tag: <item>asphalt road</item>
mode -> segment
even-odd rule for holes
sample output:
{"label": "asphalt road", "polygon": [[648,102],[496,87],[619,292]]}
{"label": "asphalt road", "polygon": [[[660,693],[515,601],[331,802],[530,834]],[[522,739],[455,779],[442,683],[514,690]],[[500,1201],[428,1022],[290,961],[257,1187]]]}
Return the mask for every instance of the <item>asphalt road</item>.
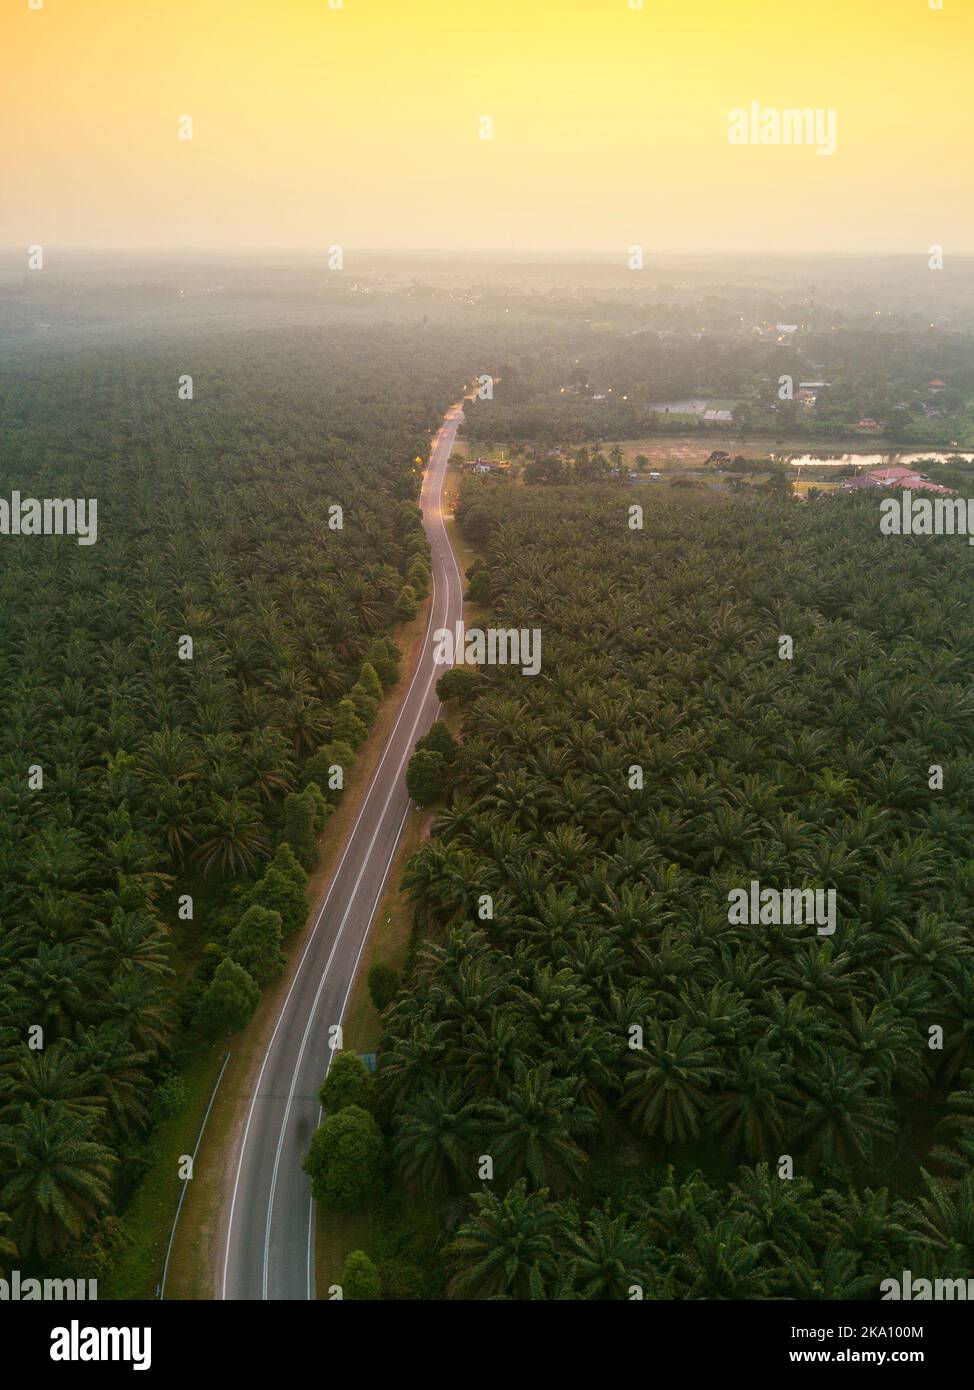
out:
{"label": "asphalt road", "polygon": [[434,685],[445,668],[434,665],[432,633],[439,627],[451,628],[462,617],[462,582],[441,514],[441,494],[447,463],[462,413],[460,404],[452,407],[434,439],[421,497],[425,528],[431,546],[432,602],[423,652],[338,867],[307,931],[307,941],[263,1059],[237,1155],[222,1273],[223,1299],[314,1299],[314,1213],[309,1181],[301,1166],[321,1113],[317,1093],[331,1056],[329,1030],[341,1022],[355,973],[410,805],[403,776],[414,745],[436,717],[439,707]]}

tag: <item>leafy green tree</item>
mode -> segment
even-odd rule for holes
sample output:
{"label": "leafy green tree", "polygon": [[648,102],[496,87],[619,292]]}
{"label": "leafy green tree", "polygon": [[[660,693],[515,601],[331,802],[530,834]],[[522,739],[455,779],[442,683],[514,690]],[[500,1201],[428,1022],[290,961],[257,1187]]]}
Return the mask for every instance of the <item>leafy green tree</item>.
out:
{"label": "leafy green tree", "polygon": [[298,861],[288,842],[284,841],[278,845],[264,875],[273,871],[281,874],[303,892],[307,883],[307,874]]}
{"label": "leafy green tree", "polygon": [[468,573],[468,585],[465,597],[472,603],[485,605],[490,603],[492,594],[489,571],[483,566],[472,568]]}
{"label": "leafy green tree", "polygon": [[410,564],[407,574],[407,583],[419,599],[425,597],[428,591],[430,579],[430,570],[424,559],[418,555]]}
{"label": "leafy green tree", "polygon": [[374,666],[366,660],[362,665],[358,682],[370,697],[376,701],[380,701],[383,694],[382,684]]}
{"label": "leafy green tree", "polygon": [[437,720],[431,726],[428,732],[415,745],[415,751],[425,750],[435,752],[441,755],[447,764],[453,763],[459,750],[459,745],[447,725],[441,721]]}
{"label": "leafy green tree", "polygon": [[289,794],[284,803],[283,836],[303,868],[310,870],[317,861],[319,849],[318,834],[330,810],[316,783],[309,783],[303,792]]}
{"label": "leafy green tree", "polygon": [[479,671],[455,666],[438,679],[436,686],[437,697],[444,703],[449,700],[456,699],[460,705],[464,705],[479,694],[483,685],[483,677]]}
{"label": "leafy green tree", "polygon": [[[297,881],[296,876],[290,868],[286,872],[272,864],[241,900],[244,909],[255,905],[277,913],[281,918],[283,935],[287,936],[303,928],[307,919],[308,907],[305,887]],[[301,868],[302,876],[306,883],[307,877]]]}
{"label": "leafy green tree", "polygon": [[303,1168],[312,1177],[312,1189],[315,1200],[328,1209],[339,1211],[356,1211],[378,1193],[382,1181],[383,1155],[382,1135],[372,1116],[359,1106],[351,1104],[334,1114],[328,1115],[314,1134]]}
{"label": "leafy green tree", "polygon": [[333,809],[318,784],[311,780],[306,786],[302,794],[309,802],[312,808],[314,830],[319,834],[324,827]]}
{"label": "leafy green tree", "polygon": [[378,713],[378,701],[372,697],[360,681],[349,691],[349,697],[355,707],[356,712],[360,720],[368,727],[375,723]]}
{"label": "leafy green tree", "polygon": [[445,760],[440,753],[427,750],[419,750],[413,754],[406,771],[406,785],[410,795],[420,806],[428,805],[442,795],[448,781],[448,768]]}
{"label": "leafy green tree", "polygon": [[286,958],[280,948],[282,932],[282,920],[279,913],[255,905],[248,908],[230,934],[227,945],[229,956],[246,970],[260,986],[281,972]]}
{"label": "leafy green tree", "polygon": [[338,709],[332,731],[333,740],[356,749],[363,742],[368,732],[367,726],[358,715],[354,702],[346,697],[339,702]]}
{"label": "leafy green tree", "polygon": [[419,605],[416,592],[411,585],[405,584],[401,590],[394,609],[396,618],[402,622],[407,622],[413,619],[417,614]]}
{"label": "leafy green tree", "polygon": [[243,1028],[252,1015],[260,996],[259,986],[245,968],[232,959],[225,958],[218,966],[210,983],[202,997],[200,1011],[200,1020],[206,1032],[213,1037],[222,1032],[231,1033]]}
{"label": "leafy green tree", "polygon": [[343,1300],[372,1301],[381,1299],[382,1289],[379,1273],[371,1259],[362,1250],[356,1250],[349,1253],[344,1263],[340,1279]]}
{"label": "leafy green tree", "polygon": [[400,654],[395,644],[388,637],[376,640],[368,649],[367,660],[376,672],[383,686],[387,688],[397,683],[400,678]]}
{"label": "leafy green tree", "polygon": [[319,1098],[322,1106],[329,1113],[335,1113],[349,1105],[354,1105],[368,1111],[373,1109],[375,1098],[375,1086],[374,1077],[356,1053],[340,1050],[334,1054],[323,1082],[319,1090]]}
{"label": "leafy green tree", "polygon": [[[302,770],[302,776],[305,783],[315,782],[321,789],[323,794],[330,802],[335,803],[340,799],[347,779],[351,772],[355,759],[354,749],[348,744],[336,740],[324,745],[307,762]],[[336,773],[336,768],[340,773],[340,779]],[[341,785],[332,785],[339,781]]]}
{"label": "leafy green tree", "polygon": [[398,972],[388,964],[378,961],[370,968],[367,979],[368,988],[373,1005],[381,1013],[392,1003],[399,991],[400,982]]}

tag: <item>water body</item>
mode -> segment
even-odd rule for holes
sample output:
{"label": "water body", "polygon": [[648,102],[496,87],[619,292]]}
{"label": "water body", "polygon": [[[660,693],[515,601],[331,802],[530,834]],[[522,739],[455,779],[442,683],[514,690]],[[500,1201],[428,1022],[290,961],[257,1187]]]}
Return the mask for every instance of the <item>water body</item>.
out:
{"label": "water body", "polygon": [[924,463],[974,462],[974,453],[923,451],[925,452],[849,453],[839,455],[818,455],[808,454],[783,456],[784,460],[793,466],[834,467],[848,468],[855,467],[870,469],[895,466],[912,466]]}

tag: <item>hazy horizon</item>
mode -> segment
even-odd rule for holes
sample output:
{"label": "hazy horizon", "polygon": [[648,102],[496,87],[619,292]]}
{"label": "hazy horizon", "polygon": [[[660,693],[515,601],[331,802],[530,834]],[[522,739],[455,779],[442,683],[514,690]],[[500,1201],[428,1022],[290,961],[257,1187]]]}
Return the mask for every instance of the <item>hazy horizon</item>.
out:
{"label": "hazy horizon", "polygon": [[[343,0],[339,10],[322,0],[173,0],[164,7],[133,6],[125,0],[46,0],[39,11],[23,3],[0,18],[7,70],[0,122],[5,151],[0,245],[145,251],[355,248],[394,253],[578,256],[719,254],[916,255],[943,246],[945,258],[974,254],[973,200],[963,173],[974,136],[974,108],[956,99],[966,88],[974,13],[949,2],[938,12],[924,0],[884,0],[881,13],[837,0],[814,0],[786,11],[774,0],[698,0],[694,5],[629,9],[629,0],[563,0],[556,7],[498,0],[487,11],[442,0]],[[822,129],[802,143],[732,144],[729,117],[754,105],[765,115],[801,110],[822,115]]]}

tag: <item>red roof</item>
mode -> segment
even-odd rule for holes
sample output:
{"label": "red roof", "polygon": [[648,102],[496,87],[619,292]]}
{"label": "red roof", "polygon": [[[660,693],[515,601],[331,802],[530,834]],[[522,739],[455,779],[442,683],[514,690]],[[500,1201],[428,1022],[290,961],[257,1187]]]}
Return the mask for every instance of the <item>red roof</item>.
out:
{"label": "red roof", "polygon": [[896,482],[911,479],[920,480],[921,476],[914,470],[908,467],[900,466],[895,466],[881,469],[871,470],[866,475],[878,482]]}
{"label": "red roof", "polygon": [[941,388],[945,387],[946,383],[938,379],[934,379],[928,383],[928,388]]}
{"label": "red roof", "polygon": [[891,486],[900,487],[911,490],[918,490],[934,492],[940,494],[954,494],[956,490],[945,486],[936,484],[922,477],[911,477],[892,482]]}

